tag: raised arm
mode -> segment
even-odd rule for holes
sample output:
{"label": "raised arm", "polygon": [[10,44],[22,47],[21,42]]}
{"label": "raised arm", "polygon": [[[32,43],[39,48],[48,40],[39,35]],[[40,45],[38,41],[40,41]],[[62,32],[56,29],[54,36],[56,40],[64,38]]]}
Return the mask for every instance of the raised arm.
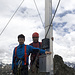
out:
{"label": "raised arm", "polygon": [[38,48],[36,48],[32,46],[30,46],[31,50],[30,48],[31,52],[34,52],[34,50],[39,52],[42,53],[47,54],[51,54],[51,52]]}

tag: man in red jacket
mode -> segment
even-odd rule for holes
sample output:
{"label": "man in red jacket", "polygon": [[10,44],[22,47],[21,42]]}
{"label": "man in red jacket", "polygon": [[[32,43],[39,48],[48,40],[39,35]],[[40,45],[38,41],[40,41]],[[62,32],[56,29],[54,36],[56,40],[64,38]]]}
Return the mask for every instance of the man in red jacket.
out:
{"label": "man in red jacket", "polygon": [[[35,64],[36,68],[35,70],[33,69],[32,68],[33,63],[34,63],[38,53],[35,49],[35,53],[31,53],[31,58],[30,56],[31,60],[30,64],[32,72],[34,75],[39,75],[40,74],[39,71],[39,56],[38,59],[36,61],[36,66]],[[39,42],[39,34],[36,32],[35,31],[32,35],[32,37],[33,41],[30,45],[37,48],[41,48],[42,46],[42,42]],[[43,55],[39,53],[39,55],[37,56]],[[52,40],[53,42],[53,37],[51,38]],[[35,72],[35,73],[34,74],[34,72]],[[43,73],[43,75],[44,75],[44,74]]]}

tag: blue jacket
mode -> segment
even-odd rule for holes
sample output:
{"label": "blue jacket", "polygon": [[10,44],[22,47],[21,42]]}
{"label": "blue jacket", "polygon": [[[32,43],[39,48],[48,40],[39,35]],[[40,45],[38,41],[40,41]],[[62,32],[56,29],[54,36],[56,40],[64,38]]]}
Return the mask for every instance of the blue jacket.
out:
{"label": "blue jacket", "polygon": [[[23,58],[24,56],[24,49],[25,51],[24,47],[25,49],[25,44],[21,45],[19,45],[17,46],[17,50],[16,54],[18,58]],[[26,50],[27,55],[30,55],[31,52],[34,52],[35,49],[40,50],[40,53],[44,53],[45,55],[45,50],[33,47],[34,46],[27,45]],[[13,55],[12,66],[12,71],[14,67],[14,60],[15,53],[15,49],[14,47]],[[28,64],[29,58],[28,56],[26,59],[26,63]],[[16,57],[15,62],[16,62],[15,64],[18,65],[18,61],[17,63],[16,60],[17,62],[17,58]],[[22,59],[22,65],[24,65],[24,61]]]}

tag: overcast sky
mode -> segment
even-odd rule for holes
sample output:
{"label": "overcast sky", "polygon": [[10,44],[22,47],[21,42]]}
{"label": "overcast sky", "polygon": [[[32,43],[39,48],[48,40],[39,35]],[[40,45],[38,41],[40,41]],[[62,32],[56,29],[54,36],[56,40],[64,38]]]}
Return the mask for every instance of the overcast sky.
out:
{"label": "overcast sky", "polygon": [[[34,3],[33,0],[25,0],[13,18],[5,30],[0,37],[0,61],[4,62],[5,63],[11,63],[12,61],[12,56],[14,47],[18,45],[17,38],[17,37],[19,34],[23,34],[27,37],[26,38],[25,44],[28,44],[32,42],[32,33],[36,31],[37,32],[41,35],[40,36],[39,41],[40,41],[44,38],[45,32],[44,27],[41,22],[39,17]],[[75,62],[75,50],[74,52],[75,48],[75,0],[61,0],[61,2],[57,12],[55,18],[53,22],[53,35],[54,39],[53,44],[53,53],[54,55],[57,54],[63,57],[63,60],[69,62]],[[23,0],[0,0],[0,33],[5,26],[15,11],[22,1]],[[45,23],[45,0],[35,0],[37,4],[41,17],[42,17],[43,23]],[[52,0],[52,13],[54,13],[58,0]]]}

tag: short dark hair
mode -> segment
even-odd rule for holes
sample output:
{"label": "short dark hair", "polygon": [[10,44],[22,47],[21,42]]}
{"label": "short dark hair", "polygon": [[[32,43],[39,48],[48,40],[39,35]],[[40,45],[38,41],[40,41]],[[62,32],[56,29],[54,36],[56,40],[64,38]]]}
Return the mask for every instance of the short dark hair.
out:
{"label": "short dark hair", "polygon": [[18,40],[20,38],[24,38],[25,41],[25,36],[23,34],[19,34],[21,35],[18,35]]}

